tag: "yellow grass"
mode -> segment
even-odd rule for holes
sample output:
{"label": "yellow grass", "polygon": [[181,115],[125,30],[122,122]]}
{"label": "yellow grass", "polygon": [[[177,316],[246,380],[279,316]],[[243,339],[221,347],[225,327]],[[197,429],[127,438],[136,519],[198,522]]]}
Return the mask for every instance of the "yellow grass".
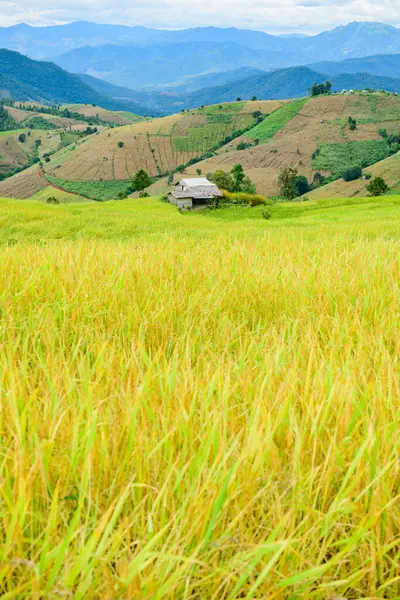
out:
{"label": "yellow grass", "polygon": [[359,202],[277,208],[274,219],[267,221],[254,209],[225,209],[215,213],[182,215],[173,207],[154,200],[54,206],[31,202],[0,202],[0,289],[1,463],[0,596],[5,599],[240,599],[398,598],[400,593],[399,422],[399,266],[400,238],[399,199]]}

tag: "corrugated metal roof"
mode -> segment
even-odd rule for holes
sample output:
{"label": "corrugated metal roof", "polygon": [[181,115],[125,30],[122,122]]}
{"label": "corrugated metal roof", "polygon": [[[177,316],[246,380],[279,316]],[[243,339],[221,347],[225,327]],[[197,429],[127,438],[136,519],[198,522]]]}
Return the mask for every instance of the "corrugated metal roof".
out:
{"label": "corrugated metal roof", "polygon": [[206,178],[202,177],[204,178],[192,178],[184,179],[180,180],[179,184],[184,185],[191,188],[193,187],[202,186],[213,186],[215,185]]}

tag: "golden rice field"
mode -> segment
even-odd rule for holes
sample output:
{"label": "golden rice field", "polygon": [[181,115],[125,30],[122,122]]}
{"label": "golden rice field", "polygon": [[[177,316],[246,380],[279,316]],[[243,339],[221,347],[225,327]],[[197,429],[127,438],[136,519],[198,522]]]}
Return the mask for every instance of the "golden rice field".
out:
{"label": "golden rice field", "polygon": [[179,600],[394,599],[400,597],[400,383],[399,379],[400,235],[400,197],[275,206],[272,220],[263,220],[260,209],[239,208],[185,215],[156,199],[50,206],[35,202],[0,201],[0,375],[1,379],[0,448],[0,595],[2,599]]}

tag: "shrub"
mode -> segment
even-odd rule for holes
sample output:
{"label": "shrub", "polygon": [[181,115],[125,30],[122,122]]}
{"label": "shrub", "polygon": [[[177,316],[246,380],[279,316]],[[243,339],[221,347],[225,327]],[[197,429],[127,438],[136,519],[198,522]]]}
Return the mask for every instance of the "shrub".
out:
{"label": "shrub", "polygon": [[135,190],[140,192],[151,185],[152,181],[147,172],[142,169],[141,168],[136,174],[134,178],[133,177],[132,185]]}
{"label": "shrub", "polygon": [[266,209],[262,211],[262,217],[267,220],[270,220],[272,217],[272,212],[271,208],[266,208]]}
{"label": "shrub", "polygon": [[383,138],[387,138],[388,136],[387,130],[385,129],[379,129],[378,131],[379,135]]}
{"label": "shrub", "polygon": [[366,180],[370,180],[372,178],[372,174],[370,173],[365,173],[364,177]]}
{"label": "shrub", "polygon": [[301,176],[297,176],[295,180],[295,184],[296,192],[298,196],[301,196],[308,192],[310,188],[307,178],[303,175],[299,175]]}
{"label": "shrub", "polygon": [[119,149],[120,148],[124,147],[124,142],[120,141],[118,144]]}
{"label": "shrub", "polygon": [[369,184],[366,188],[369,194],[369,196],[373,197],[385,195],[389,190],[389,186],[386,184],[385,180],[381,177],[375,177]]}
{"label": "shrub", "polygon": [[49,204],[56,205],[60,204],[60,202],[55,196],[51,196],[46,199],[46,204]]}
{"label": "shrub", "polygon": [[353,181],[359,179],[362,175],[362,171],[361,167],[355,166],[357,167],[352,167],[343,172],[343,177],[344,181],[348,182]]}
{"label": "shrub", "polygon": [[234,193],[224,190],[223,191],[223,198],[226,202],[234,204],[242,204],[249,205],[253,207],[262,205],[266,205],[270,203],[268,199],[260,195],[255,194],[251,194],[243,192],[238,192]]}

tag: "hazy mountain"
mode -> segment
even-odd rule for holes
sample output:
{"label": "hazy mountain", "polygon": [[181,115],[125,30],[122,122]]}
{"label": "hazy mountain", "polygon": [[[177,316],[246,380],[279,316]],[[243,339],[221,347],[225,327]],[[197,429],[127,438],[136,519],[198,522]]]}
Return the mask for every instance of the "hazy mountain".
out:
{"label": "hazy mountain", "polygon": [[233,101],[239,97],[245,100],[251,99],[254,95],[260,99],[287,99],[307,96],[314,82],[320,83],[324,82],[329,78],[332,82],[334,91],[339,92],[345,89],[384,89],[395,92],[400,92],[400,78],[390,78],[366,73],[346,74],[331,77],[327,74],[318,72],[307,67],[302,66],[280,70],[226,85],[212,88],[206,88],[193,93],[174,97],[160,96],[154,96],[148,99],[149,103],[165,111],[174,112],[183,109],[193,108],[204,105]]}
{"label": "hazy mountain", "polygon": [[227,71],[242,67],[249,67],[261,69],[272,69],[293,64],[295,58],[280,52],[250,49],[231,42],[223,42],[206,45],[202,42],[183,42],[175,44],[120,46],[113,45],[78,48],[53,59],[62,68],[74,73],[83,73],[96,76],[114,84],[134,89],[151,85],[169,84],[184,77],[203,74],[213,71]]}
{"label": "hazy mountain", "polygon": [[233,70],[218,72],[214,72],[203,75],[190,76],[184,77],[180,80],[167,85],[151,86],[143,88],[143,91],[150,92],[156,92],[176,94],[180,94],[193,91],[207,87],[214,87],[228,84],[235,81],[238,81],[264,74],[266,71],[251,67],[243,67]]}
{"label": "hazy mountain", "polygon": [[97,46],[113,43],[123,44],[130,43],[140,43],[151,39],[153,33],[158,34],[157,30],[148,29],[144,27],[129,27],[117,25],[103,25],[82,21],[64,25],[41,27],[33,27],[26,24],[21,24],[9,27],[0,27],[0,46],[23,53],[33,58],[41,59],[54,56],[71,49],[88,45]]}
{"label": "hazy mountain", "polygon": [[367,73],[395,78],[400,77],[400,54],[394,55],[378,55],[362,58],[356,58],[338,62],[324,61],[309,66],[315,70],[333,75],[338,75],[344,73]]}
{"label": "hazy mountain", "polygon": [[[161,47],[172,44],[179,56],[181,52],[180,44],[202,44],[203,59],[199,62],[206,64],[208,68],[203,72],[220,70],[224,71],[244,66],[265,69],[316,63],[316,59],[323,61],[337,61],[343,59],[369,56],[379,54],[393,54],[400,53],[400,30],[386,24],[365,22],[348,24],[313,36],[305,36],[301,34],[271,35],[263,32],[232,28],[203,27],[177,31],[170,31],[141,27],[130,27],[119,25],[103,25],[86,22],[76,22],[64,25],[45,27],[33,27],[23,24],[0,29],[0,46],[24,53],[34,58],[52,57],[63,54],[68,51],[89,46],[95,47],[110,46],[148,46],[151,52],[154,46]],[[247,52],[240,62],[235,64],[228,60],[228,65],[224,65],[222,55],[216,66],[209,67],[211,60],[207,61],[207,56],[215,54],[213,46],[217,45],[234,44],[245,48]],[[180,73],[178,67],[172,79],[161,83],[168,83],[178,80],[187,74],[187,69]],[[251,51],[264,53],[260,56],[247,53]],[[188,75],[198,75],[201,71],[196,70]],[[152,81],[151,85],[158,85],[159,81]],[[194,59],[199,60],[199,49]],[[95,64],[87,67],[97,70]],[[233,58],[238,59],[238,51]],[[73,71],[79,67],[75,63]],[[118,63],[122,60],[118,55]],[[191,46],[185,46],[189,51]]]}
{"label": "hazy mountain", "polygon": [[299,58],[308,63],[314,63],[317,56],[321,60],[331,60],[335,61],[343,59],[369,56],[379,54],[394,54],[400,52],[400,30],[392,26],[380,23],[360,22],[355,22],[315,36],[296,41],[298,44]]}
{"label": "hazy mountain", "polygon": [[0,97],[10,97],[20,100],[30,100],[54,103],[86,103],[95,104],[112,110],[127,110],[141,114],[148,112],[148,108],[132,102],[119,102],[100,94],[84,82],[78,76],[69,73],[52,63],[32,60],[16,52],[5,50],[0,50]]}

